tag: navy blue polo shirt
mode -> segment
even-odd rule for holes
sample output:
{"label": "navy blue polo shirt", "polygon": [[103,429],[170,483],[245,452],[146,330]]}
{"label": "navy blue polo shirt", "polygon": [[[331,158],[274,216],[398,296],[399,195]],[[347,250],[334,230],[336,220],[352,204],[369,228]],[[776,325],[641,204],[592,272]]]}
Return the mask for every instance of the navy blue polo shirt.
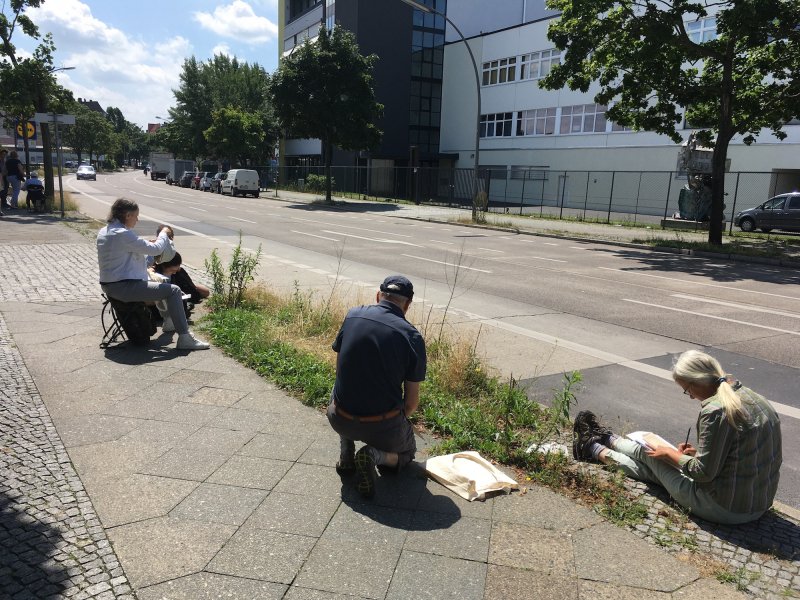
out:
{"label": "navy blue polo shirt", "polygon": [[406,320],[401,308],[389,301],[383,300],[377,304],[357,307],[349,311],[332,346],[333,350],[339,353],[337,374],[334,390],[335,402],[349,413],[361,416],[382,414],[403,406],[403,392],[402,385],[404,381],[419,382],[425,379],[427,363],[424,340],[418,330]]}

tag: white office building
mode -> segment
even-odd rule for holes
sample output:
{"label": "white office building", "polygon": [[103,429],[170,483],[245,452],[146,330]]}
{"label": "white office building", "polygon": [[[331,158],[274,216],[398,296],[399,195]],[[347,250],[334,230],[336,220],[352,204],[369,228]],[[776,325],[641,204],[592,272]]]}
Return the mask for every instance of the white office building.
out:
{"label": "white office building", "polygon": [[[594,103],[595,89],[585,94],[567,89],[552,91],[540,88],[538,82],[561,57],[547,37],[547,29],[555,15],[544,7],[544,0],[506,0],[489,3],[478,0],[448,0],[448,16],[463,32],[475,56],[479,73],[481,101],[480,134],[480,166],[508,170],[507,182],[509,186],[526,171],[603,173],[617,171],[673,172],[677,170],[679,146],[667,137],[649,132],[632,132],[612,123],[605,117],[605,107]],[[475,72],[460,37],[450,26],[445,47],[440,144],[440,156],[450,156],[439,165],[469,168],[473,166],[477,120]],[[740,137],[733,139],[728,154],[730,172],[762,172],[761,183],[753,184],[752,200],[766,200],[769,196],[800,187],[800,120],[783,128],[788,137],[781,142],[766,129],[752,146],[745,146]],[[715,19],[711,17],[687,25],[698,40],[706,40],[715,35]],[[684,139],[693,131],[687,126],[683,129]],[[586,175],[586,186],[598,177]]]}

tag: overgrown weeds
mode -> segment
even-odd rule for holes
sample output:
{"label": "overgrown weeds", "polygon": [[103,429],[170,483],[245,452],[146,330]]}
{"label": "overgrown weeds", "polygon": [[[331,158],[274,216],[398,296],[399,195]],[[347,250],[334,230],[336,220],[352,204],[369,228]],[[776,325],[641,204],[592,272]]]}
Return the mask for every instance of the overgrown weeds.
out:
{"label": "overgrown weeds", "polygon": [[[523,478],[567,491],[572,495],[603,506],[600,511],[616,523],[633,523],[644,516],[644,506],[629,497],[619,476],[577,466],[563,453],[538,451],[546,443],[564,442],[570,411],[576,401],[576,386],[582,380],[579,372],[567,373],[548,407],[534,401],[513,376],[503,382],[483,365],[473,341],[453,338],[440,330],[438,335],[427,341],[428,375],[421,387],[420,409],[412,416],[417,425],[425,428],[436,437],[435,454],[474,449],[487,458],[514,468]],[[243,283],[240,301],[230,303],[229,272],[245,268],[234,264],[242,259],[242,252],[234,252],[230,268],[224,269],[213,255],[207,263],[215,269],[215,294],[222,296],[211,302],[211,311],[202,324],[215,343],[232,356],[311,406],[326,406],[335,378],[335,356],[330,346],[347,311],[347,304],[334,285],[328,298],[302,290],[296,283],[293,291],[283,295],[277,294],[262,286],[246,288],[247,276],[234,277],[234,282]],[[248,262],[245,271],[256,266]]]}

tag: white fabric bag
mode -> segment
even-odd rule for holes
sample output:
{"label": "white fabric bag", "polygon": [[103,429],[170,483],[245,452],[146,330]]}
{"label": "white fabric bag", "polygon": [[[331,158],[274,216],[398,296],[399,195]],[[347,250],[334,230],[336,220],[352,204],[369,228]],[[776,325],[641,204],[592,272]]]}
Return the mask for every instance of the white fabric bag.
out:
{"label": "white fabric bag", "polygon": [[434,479],[460,496],[470,501],[479,500],[484,500],[487,493],[501,491],[508,493],[513,489],[518,489],[520,485],[474,451],[465,451],[431,458],[425,461],[425,471]]}

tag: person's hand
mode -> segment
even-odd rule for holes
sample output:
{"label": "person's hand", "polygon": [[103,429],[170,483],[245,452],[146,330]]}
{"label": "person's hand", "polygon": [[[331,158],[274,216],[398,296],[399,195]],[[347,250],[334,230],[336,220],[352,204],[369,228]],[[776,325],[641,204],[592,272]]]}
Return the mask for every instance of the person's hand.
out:
{"label": "person's hand", "polygon": [[693,456],[696,454],[696,448],[689,443],[683,444],[683,443],[678,445],[678,450],[683,454]]}
{"label": "person's hand", "polygon": [[171,241],[172,240],[174,239],[174,232],[172,228],[168,226],[167,225],[164,229],[167,233],[167,235]]}
{"label": "person's hand", "polygon": [[645,452],[648,456],[659,459],[665,458],[669,456],[669,448],[663,446],[659,446],[655,448],[646,448]]}

